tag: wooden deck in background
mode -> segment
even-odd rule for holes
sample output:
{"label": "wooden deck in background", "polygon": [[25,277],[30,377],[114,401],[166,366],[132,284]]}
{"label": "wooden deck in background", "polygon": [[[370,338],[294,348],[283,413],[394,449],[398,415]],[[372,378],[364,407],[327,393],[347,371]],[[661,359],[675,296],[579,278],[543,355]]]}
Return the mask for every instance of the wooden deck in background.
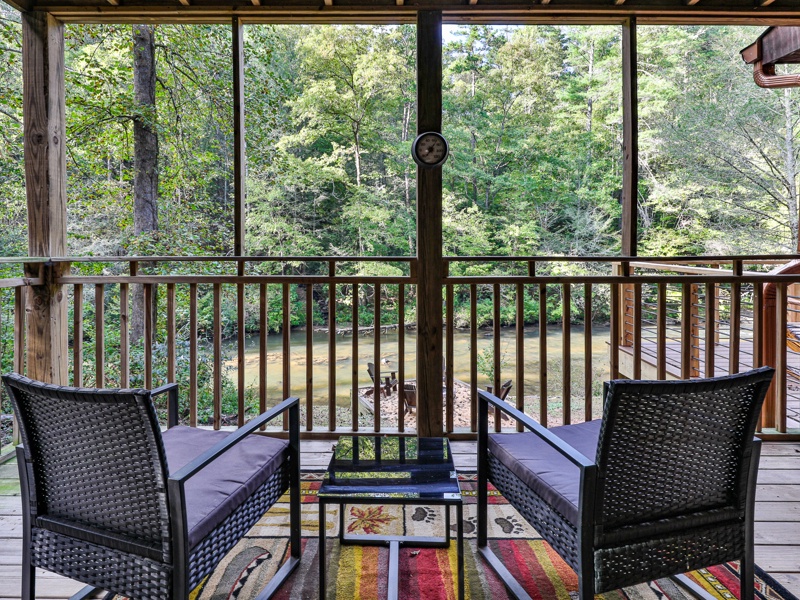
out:
{"label": "wooden deck in background", "polygon": [[[756,563],[800,598],[800,443],[764,443],[757,495],[755,534],[755,551]],[[20,596],[21,532],[22,528],[19,489],[16,463],[0,464],[0,600],[18,600]],[[81,588],[82,584],[42,571],[37,579],[37,599],[66,599]],[[333,441],[303,441],[301,463],[303,470],[324,470],[329,461]],[[476,468],[475,442],[452,442],[456,469],[473,472]]]}

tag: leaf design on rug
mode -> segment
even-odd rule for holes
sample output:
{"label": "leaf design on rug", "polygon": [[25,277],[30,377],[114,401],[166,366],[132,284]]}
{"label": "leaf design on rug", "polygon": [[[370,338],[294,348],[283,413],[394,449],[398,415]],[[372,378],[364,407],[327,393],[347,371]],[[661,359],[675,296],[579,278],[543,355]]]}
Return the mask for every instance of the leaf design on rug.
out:
{"label": "leaf design on rug", "polygon": [[363,509],[354,505],[350,511],[351,516],[355,517],[355,520],[350,523],[347,529],[348,533],[352,533],[359,530],[369,534],[376,534],[381,532],[381,527],[389,524],[397,518],[383,512],[384,506],[368,506]]}

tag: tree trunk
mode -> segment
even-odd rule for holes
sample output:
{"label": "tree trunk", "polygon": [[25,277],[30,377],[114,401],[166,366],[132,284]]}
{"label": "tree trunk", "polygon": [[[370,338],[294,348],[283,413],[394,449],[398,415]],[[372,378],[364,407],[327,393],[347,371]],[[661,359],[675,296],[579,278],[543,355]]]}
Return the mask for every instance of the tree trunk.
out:
{"label": "tree trunk", "polygon": [[[134,74],[134,102],[135,108],[134,129],[134,235],[138,237],[158,231],[158,138],[156,128],[156,110],[155,95],[156,75],[153,27],[146,25],[133,25]],[[135,285],[133,289],[133,304],[131,314],[131,340],[135,342],[142,338],[144,327],[144,294],[142,285]],[[154,289],[151,316],[155,320],[155,306],[157,296]]]}

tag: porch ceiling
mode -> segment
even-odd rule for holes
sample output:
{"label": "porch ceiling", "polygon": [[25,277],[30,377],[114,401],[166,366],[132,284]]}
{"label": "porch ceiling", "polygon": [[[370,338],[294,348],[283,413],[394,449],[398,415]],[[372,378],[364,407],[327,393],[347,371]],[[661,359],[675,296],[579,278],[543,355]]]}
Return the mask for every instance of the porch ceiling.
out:
{"label": "porch ceiling", "polygon": [[800,0],[530,0],[526,2],[517,0],[5,0],[20,11],[44,11],[65,22],[124,22],[225,23],[235,16],[246,22],[296,23],[414,23],[418,11],[442,10],[444,23],[618,23],[629,17],[636,17],[640,23],[667,24],[733,24],[763,26],[800,23]]}

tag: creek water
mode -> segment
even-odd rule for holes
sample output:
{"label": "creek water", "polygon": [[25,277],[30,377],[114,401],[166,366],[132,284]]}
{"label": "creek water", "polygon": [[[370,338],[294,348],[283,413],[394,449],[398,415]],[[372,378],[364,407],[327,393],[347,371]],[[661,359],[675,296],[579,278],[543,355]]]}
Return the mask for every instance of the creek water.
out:
{"label": "creek water", "polygon": [[[312,334],[313,369],[312,374],[314,403],[326,404],[328,400],[328,332],[316,332]],[[339,335],[336,341],[336,388],[337,404],[344,406],[349,403],[352,386],[352,337]],[[306,330],[293,330],[291,334],[289,359],[291,395],[306,397]],[[283,351],[281,333],[267,336],[267,388],[269,398],[282,396],[283,376]],[[537,393],[539,358],[539,326],[531,326],[524,330],[525,374],[525,394]],[[609,327],[596,326],[592,333],[592,361],[593,379],[599,382],[609,378],[608,357]],[[453,343],[454,378],[466,382],[470,381],[470,330],[455,330]],[[548,384],[560,386],[562,369],[561,358],[563,339],[561,326],[547,329]],[[500,337],[501,369],[501,380],[516,379],[516,332],[514,328],[502,328]],[[583,326],[577,326],[570,331],[572,381],[582,386],[585,360]],[[381,371],[384,376],[398,369],[398,332],[381,333]],[[259,335],[246,338],[245,363],[245,382],[247,387],[257,387],[259,374]],[[361,335],[358,340],[358,387],[366,387],[372,384],[367,371],[367,362],[374,362],[374,337]],[[405,379],[414,379],[416,375],[416,332],[408,331],[405,336]],[[237,345],[228,343],[224,350],[231,360],[226,361],[226,374],[235,382],[238,376]],[[493,343],[491,330],[480,330],[478,334],[478,353],[488,356]],[[491,383],[488,375],[478,372],[478,386],[483,387]]]}

